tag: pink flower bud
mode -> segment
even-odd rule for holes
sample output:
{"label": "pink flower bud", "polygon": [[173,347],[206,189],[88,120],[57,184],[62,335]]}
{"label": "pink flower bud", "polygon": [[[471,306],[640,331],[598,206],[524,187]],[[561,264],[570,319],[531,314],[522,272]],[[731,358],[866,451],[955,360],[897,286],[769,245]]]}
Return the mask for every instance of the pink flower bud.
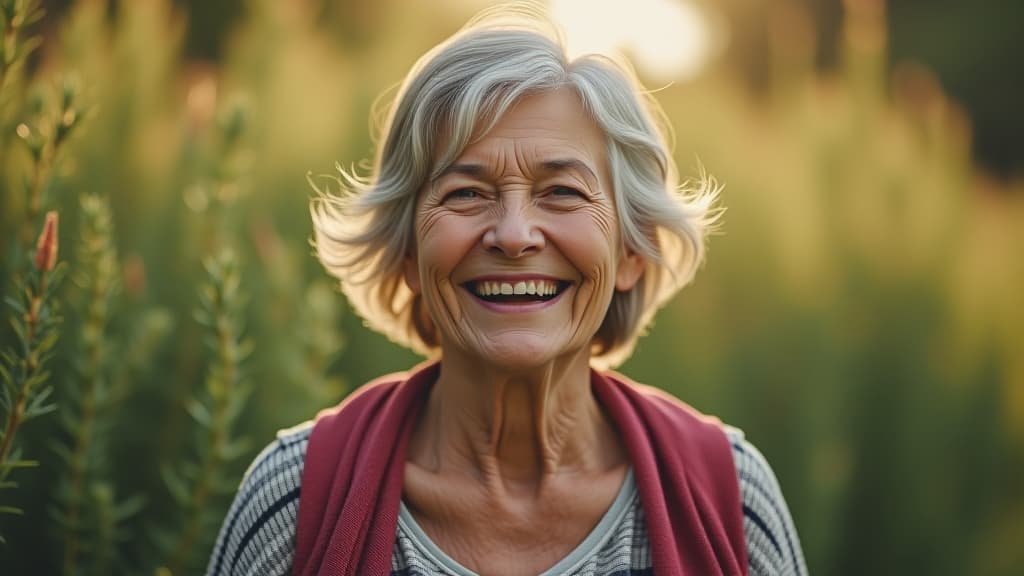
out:
{"label": "pink flower bud", "polygon": [[58,213],[55,211],[49,211],[46,215],[43,230],[39,237],[37,244],[37,252],[35,258],[35,265],[37,269],[45,272],[52,271],[57,261],[58,247]]}

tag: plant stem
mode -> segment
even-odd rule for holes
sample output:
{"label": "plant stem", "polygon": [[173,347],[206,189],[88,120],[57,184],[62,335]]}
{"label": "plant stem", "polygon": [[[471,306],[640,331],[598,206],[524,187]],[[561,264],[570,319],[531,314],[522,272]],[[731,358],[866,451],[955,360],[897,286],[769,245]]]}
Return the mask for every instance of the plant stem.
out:
{"label": "plant stem", "polygon": [[14,409],[10,415],[5,429],[2,444],[0,444],[0,462],[4,462],[13,444],[13,439],[17,430],[20,425],[27,401],[27,394],[20,393]]}
{"label": "plant stem", "polygon": [[30,249],[37,220],[41,210],[42,200],[41,193],[45,179],[50,167],[51,151],[50,146],[45,146],[40,153],[38,161],[34,163],[31,181],[28,193],[27,211],[22,228],[21,244],[26,251]]}

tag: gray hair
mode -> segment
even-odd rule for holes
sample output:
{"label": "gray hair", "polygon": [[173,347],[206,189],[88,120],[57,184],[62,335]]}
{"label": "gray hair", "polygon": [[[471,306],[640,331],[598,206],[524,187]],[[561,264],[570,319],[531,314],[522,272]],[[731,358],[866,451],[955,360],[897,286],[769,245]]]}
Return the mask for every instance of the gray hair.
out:
{"label": "gray hair", "polygon": [[646,266],[640,281],[628,292],[616,292],[592,345],[595,365],[614,366],[626,360],[657,309],[692,279],[704,256],[706,235],[717,218],[717,185],[702,172],[699,181],[680,185],[667,142],[670,131],[658,104],[644,91],[627,63],[607,56],[588,55],[570,61],[565,54],[564,43],[554,26],[540,14],[506,10],[485,14],[424,55],[408,74],[389,110],[371,179],[339,168],[341,193],[335,196],[312,183],[318,193],[311,203],[317,257],[329,272],[341,281],[342,290],[369,327],[422,354],[437,352],[438,336],[421,298],[404,285],[403,259],[413,252],[415,207],[419,190],[454,162],[469,144],[486,134],[512,105],[526,95],[570,86],[604,134],[615,207],[625,250],[643,256]]}

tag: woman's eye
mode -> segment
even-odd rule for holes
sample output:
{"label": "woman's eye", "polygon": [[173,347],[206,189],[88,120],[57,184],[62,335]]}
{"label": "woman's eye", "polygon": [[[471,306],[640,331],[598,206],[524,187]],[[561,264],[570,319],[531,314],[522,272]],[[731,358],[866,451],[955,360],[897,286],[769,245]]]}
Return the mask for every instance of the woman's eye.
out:
{"label": "woman's eye", "polygon": [[551,189],[550,194],[555,197],[566,197],[585,198],[585,195],[577,189],[565,186],[556,186]]}
{"label": "woman's eye", "polygon": [[475,188],[459,188],[447,194],[444,199],[445,201],[452,200],[463,200],[474,199],[480,197],[480,193]]}

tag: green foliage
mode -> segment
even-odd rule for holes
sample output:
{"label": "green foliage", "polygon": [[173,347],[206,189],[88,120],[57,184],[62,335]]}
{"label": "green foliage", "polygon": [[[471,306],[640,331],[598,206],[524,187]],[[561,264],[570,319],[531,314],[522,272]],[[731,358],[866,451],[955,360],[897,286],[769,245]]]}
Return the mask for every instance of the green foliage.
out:
{"label": "green foliage", "polygon": [[[74,217],[64,223],[77,239],[69,262],[50,274],[45,302],[30,288],[40,286],[36,272],[6,299],[18,310],[28,309],[28,300],[41,302],[40,317],[31,321],[53,333],[55,301],[71,312],[64,330],[75,336],[59,344],[53,335],[34,347],[34,354],[54,365],[59,386],[45,387],[46,371],[25,378],[19,348],[37,335],[16,321],[4,367],[7,405],[26,404],[25,416],[4,417],[14,432],[28,419],[60,407],[60,416],[15,446],[11,432],[0,487],[15,487],[7,477],[17,468],[39,464],[38,480],[25,486],[15,503],[0,510],[25,515],[8,548],[0,548],[0,572],[44,571],[87,574],[134,573],[163,565],[178,573],[192,573],[203,562],[243,467],[257,447],[236,433],[254,383],[243,364],[255,340],[243,337],[243,326],[256,320],[264,340],[302,322],[311,332],[270,349],[290,365],[275,375],[301,392],[290,394],[292,415],[247,428],[262,431],[261,443],[269,431],[340,398],[339,378],[322,373],[342,343],[336,332],[338,305],[319,283],[304,280],[311,268],[286,252],[272,222],[262,218],[259,228],[245,227],[251,166],[247,140],[252,111],[245,97],[190,99],[190,108],[178,108],[172,113],[191,122],[177,140],[168,173],[126,195],[127,178],[148,176],[132,138],[151,129],[161,114],[158,98],[141,98],[138,92],[165,93],[170,76],[161,76],[153,58],[166,57],[176,68],[178,55],[153,49],[175,45],[160,3],[126,5],[115,22],[107,19],[104,3],[82,3],[61,26],[60,43],[83,42],[56,67],[46,66],[39,78],[7,84],[0,119],[11,127],[0,139],[0,204],[5,233],[0,238],[0,268],[17,271],[32,239],[24,232],[50,206],[63,204]],[[270,304],[278,313],[266,320],[244,305],[242,283],[270,284],[254,274],[244,278],[240,262],[253,256],[274,267],[273,291],[259,291],[261,308]],[[173,190],[173,203],[149,205],[135,215],[124,213],[133,195],[155,189]],[[43,556],[43,566],[18,553],[28,543],[36,549],[51,541],[54,553]],[[78,69],[87,82],[53,81],[63,69]],[[203,283],[195,322],[187,321],[197,302],[182,288]],[[99,128],[79,138],[77,127],[88,114]],[[112,61],[121,61],[115,78],[133,78],[134,84],[104,78]],[[54,287],[67,268],[75,283],[69,290]],[[260,243],[259,252],[245,252],[247,233]],[[201,363],[207,364],[201,389],[192,390]],[[21,444],[40,458],[33,462],[22,458]],[[202,362],[198,342],[206,342],[210,360]],[[86,115],[83,93],[93,105]],[[82,194],[89,189],[104,190],[102,195]],[[8,223],[22,231],[9,235]],[[166,266],[152,266],[154,255]],[[297,276],[282,276],[288,266]]]}
{"label": "green foliage", "polygon": [[[38,461],[22,458],[20,449],[15,446],[16,437],[22,425],[28,421],[54,411],[57,406],[51,401],[52,387],[47,384],[51,374],[46,368],[52,358],[59,333],[58,328],[62,319],[54,302],[54,292],[60,284],[65,268],[32,267],[27,265],[27,280],[15,280],[15,296],[5,298],[13,313],[10,319],[16,342],[15,347],[3,351],[0,360],[0,403],[3,427],[0,431],[0,490],[17,488],[18,484],[8,478],[17,469],[38,466]],[[2,505],[0,513],[21,515],[24,511],[19,506]]]}
{"label": "green foliage", "polygon": [[63,575],[78,574],[85,565],[89,573],[99,574],[108,573],[116,566],[123,572],[125,562],[116,549],[130,533],[126,523],[141,509],[144,499],[139,495],[120,500],[110,478],[109,448],[114,414],[121,406],[128,391],[125,379],[120,380],[121,386],[115,386],[115,369],[111,359],[115,343],[110,341],[108,331],[112,312],[110,306],[120,292],[119,264],[114,242],[111,211],[106,198],[86,194],[80,201],[82,221],[80,228],[78,268],[74,281],[83,293],[84,315],[79,327],[78,344],[74,354],[75,377],[61,395],[64,400],[60,421],[67,441],[54,445],[63,467],[56,491],[57,507],[51,510],[51,516],[60,527],[60,538],[63,543]]}
{"label": "green foliage", "polygon": [[250,444],[243,438],[236,437],[235,430],[239,417],[252,391],[243,374],[243,363],[252,351],[252,342],[243,337],[243,319],[245,299],[240,290],[241,277],[237,259],[231,252],[226,251],[204,263],[209,280],[201,289],[196,319],[207,331],[206,344],[212,357],[201,396],[189,400],[186,409],[196,425],[195,460],[187,460],[163,467],[162,472],[169,491],[182,512],[183,519],[176,531],[160,531],[157,535],[167,563],[161,568],[173,574],[196,572],[205,564],[207,547],[196,545],[211,541],[223,517],[223,505],[217,505],[222,496],[232,494],[237,486],[237,478],[228,472],[227,466],[249,453]]}

